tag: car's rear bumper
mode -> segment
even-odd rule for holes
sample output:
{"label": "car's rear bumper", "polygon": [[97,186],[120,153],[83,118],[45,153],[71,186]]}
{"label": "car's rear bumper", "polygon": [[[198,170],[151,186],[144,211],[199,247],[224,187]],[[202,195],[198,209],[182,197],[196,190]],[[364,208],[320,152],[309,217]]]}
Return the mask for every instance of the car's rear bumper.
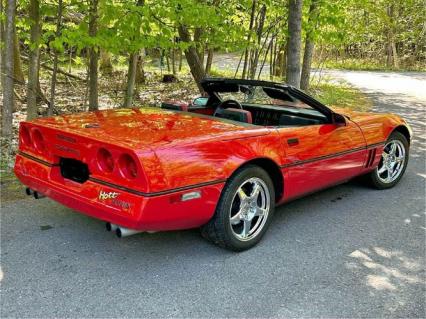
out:
{"label": "car's rear bumper", "polygon": [[[47,165],[21,155],[17,155],[14,170],[17,177],[26,186],[62,204],[87,215],[125,227],[139,230],[154,231],[185,229],[201,226],[213,216],[224,182],[220,181],[216,183],[199,187],[187,188],[183,190],[169,191],[165,194],[144,196],[93,181],[89,180],[81,184],[60,177],[60,170],[58,166]],[[182,196],[191,192],[200,192],[201,197],[182,201]]]}

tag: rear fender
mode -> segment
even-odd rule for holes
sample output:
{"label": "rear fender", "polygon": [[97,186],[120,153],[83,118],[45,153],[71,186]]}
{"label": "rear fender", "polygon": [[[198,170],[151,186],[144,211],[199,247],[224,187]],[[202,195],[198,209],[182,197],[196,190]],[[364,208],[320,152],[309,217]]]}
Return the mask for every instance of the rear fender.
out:
{"label": "rear fender", "polygon": [[[172,189],[190,185],[202,184],[208,182],[221,182],[225,181],[241,166],[253,160],[261,158],[266,158],[275,163],[279,163],[283,162],[283,148],[277,134],[272,134],[237,139],[225,141],[207,141],[189,145],[176,146],[172,148],[154,150],[157,156],[163,172],[165,181],[168,189]],[[148,170],[145,171],[150,174]]]}

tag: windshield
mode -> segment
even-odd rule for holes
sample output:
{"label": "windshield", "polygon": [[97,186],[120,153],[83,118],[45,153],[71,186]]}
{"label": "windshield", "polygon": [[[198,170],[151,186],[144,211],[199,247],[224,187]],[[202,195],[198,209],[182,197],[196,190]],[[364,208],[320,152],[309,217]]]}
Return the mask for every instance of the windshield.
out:
{"label": "windshield", "polygon": [[245,85],[239,85],[237,90],[234,92],[222,92],[218,93],[222,101],[229,100],[235,100],[245,105],[267,105],[276,106],[293,107],[311,109],[311,107],[305,103],[292,96],[287,90],[283,89],[272,88],[259,86]]}

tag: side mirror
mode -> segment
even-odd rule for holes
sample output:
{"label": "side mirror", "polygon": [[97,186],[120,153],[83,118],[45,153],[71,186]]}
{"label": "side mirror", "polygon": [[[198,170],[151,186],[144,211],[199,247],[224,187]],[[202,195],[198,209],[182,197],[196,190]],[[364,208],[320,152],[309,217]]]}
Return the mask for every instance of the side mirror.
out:
{"label": "side mirror", "polygon": [[208,101],[208,97],[198,97],[194,99],[192,103],[193,106],[206,106]]}
{"label": "side mirror", "polygon": [[332,117],[333,123],[333,124],[341,126],[346,126],[346,118],[342,115],[337,113],[333,113]]}

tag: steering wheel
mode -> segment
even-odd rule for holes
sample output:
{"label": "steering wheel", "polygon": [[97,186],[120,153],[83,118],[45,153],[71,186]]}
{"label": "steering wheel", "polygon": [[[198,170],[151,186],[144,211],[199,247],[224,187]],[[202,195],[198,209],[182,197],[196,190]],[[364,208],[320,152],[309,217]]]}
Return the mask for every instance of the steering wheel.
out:
{"label": "steering wheel", "polygon": [[218,105],[213,115],[214,116],[215,116],[222,113],[222,111],[228,108],[235,107],[241,109],[243,109],[242,105],[237,101],[232,99],[230,99],[222,102]]}

